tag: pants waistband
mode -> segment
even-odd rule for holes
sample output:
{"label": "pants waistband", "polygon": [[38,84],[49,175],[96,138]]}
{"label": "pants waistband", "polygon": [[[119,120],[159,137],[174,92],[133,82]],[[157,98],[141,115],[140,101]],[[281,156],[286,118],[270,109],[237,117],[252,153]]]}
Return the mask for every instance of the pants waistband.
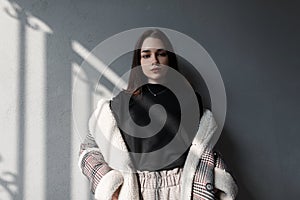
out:
{"label": "pants waistband", "polygon": [[161,188],[175,186],[180,184],[182,172],[182,168],[175,168],[171,170],[153,171],[138,171],[138,173],[137,174],[140,182],[140,186],[143,188]]}

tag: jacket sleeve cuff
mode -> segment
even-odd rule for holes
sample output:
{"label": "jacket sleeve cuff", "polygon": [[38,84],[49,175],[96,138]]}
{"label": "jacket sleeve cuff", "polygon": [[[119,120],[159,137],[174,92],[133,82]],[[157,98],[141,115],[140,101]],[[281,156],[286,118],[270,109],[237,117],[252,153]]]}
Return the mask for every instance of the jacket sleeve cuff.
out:
{"label": "jacket sleeve cuff", "polygon": [[100,152],[99,149],[100,148],[89,148],[87,149],[82,151],[79,156],[78,162],[78,166],[82,171],[82,162],[85,155],[90,152],[95,151]]}
{"label": "jacket sleeve cuff", "polygon": [[215,184],[216,188],[222,191],[224,193],[221,193],[220,198],[222,200],[232,200],[236,198],[238,190],[238,188],[231,174],[224,170],[216,167],[214,171],[215,171]]}
{"label": "jacket sleeve cuff", "polygon": [[95,192],[95,199],[98,200],[111,200],[112,196],[117,189],[123,184],[123,178],[122,173],[116,170],[112,170],[105,174],[102,178],[98,185],[97,186]]}

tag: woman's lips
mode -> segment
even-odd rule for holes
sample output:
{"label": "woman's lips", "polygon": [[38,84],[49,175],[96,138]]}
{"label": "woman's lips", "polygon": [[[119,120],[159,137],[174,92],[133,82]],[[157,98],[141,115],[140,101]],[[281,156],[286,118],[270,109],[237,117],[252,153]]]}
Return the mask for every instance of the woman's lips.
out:
{"label": "woman's lips", "polygon": [[161,69],[158,67],[156,67],[150,70],[153,72],[157,72]]}
{"label": "woman's lips", "polygon": [[151,70],[153,73],[156,73],[160,71],[160,69],[159,68],[156,68]]}

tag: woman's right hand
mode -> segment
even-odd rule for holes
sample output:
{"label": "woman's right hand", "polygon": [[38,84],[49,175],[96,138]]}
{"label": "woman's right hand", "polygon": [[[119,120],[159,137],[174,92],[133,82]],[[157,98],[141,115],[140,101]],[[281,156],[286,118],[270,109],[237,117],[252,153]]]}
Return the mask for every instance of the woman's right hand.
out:
{"label": "woman's right hand", "polygon": [[112,197],[112,200],[118,200],[119,193],[121,188],[121,185],[115,192]]}

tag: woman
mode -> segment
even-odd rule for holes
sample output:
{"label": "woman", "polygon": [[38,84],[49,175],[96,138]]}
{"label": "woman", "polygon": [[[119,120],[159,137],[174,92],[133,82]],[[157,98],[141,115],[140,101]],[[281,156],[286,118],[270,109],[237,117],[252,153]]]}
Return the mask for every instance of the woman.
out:
{"label": "woman", "polygon": [[[235,199],[237,191],[237,187],[231,175],[225,170],[225,166],[220,157],[209,143],[217,127],[211,112],[207,110],[203,111],[200,94],[189,94],[185,86],[190,84],[183,82],[178,83],[178,79],[173,74],[178,71],[177,60],[170,42],[164,33],[157,29],[151,29],[143,33],[137,42],[134,53],[131,71],[127,90],[121,92],[110,101],[100,100],[95,111],[89,121],[89,133],[81,146],[79,164],[83,174],[89,179],[92,191],[97,199],[228,199]],[[115,148],[125,151],[124,156],[119,156]],[[165,110],[151,109],[157,104],[161,105]],[[178,88],[175,93],[169,88]],[[196,96],[197,104],[191,99]],[[186,110],[190,111],[188,115],[184,114]],[[110,142],[106,143],[108,138]]]}

